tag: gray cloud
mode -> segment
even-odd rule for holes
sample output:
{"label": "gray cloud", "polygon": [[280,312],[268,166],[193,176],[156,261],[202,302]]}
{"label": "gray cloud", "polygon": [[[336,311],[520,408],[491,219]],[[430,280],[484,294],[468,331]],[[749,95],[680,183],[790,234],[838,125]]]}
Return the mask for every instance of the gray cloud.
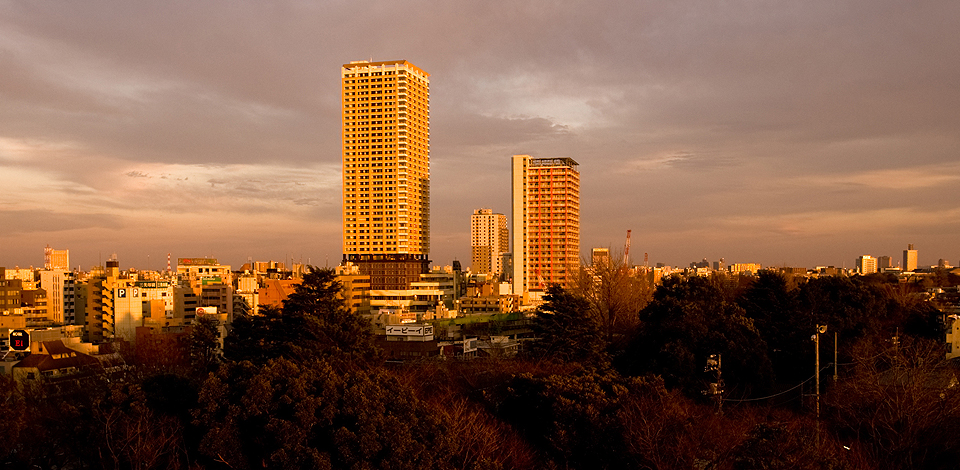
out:
{"label": "gray cloud", "polygon": [[[730,2],[614,1],[449,2],[401,1],[236,3],[224,1],[147,3],[116,1],[86,3],[0,2],[0,158],[31,176],[20,180],[23,193],[0,198],[6,207],[50,190],[73,197],[48,199],[83,213],[105,213],[124,228],[139,224],[136,207],[163,208],[168,213],[202,216],[223,227],[237,223],[214,215],[215,211],[240,219],[281,212],[289,224],[321,223],[323,236],[290,229],[290,240],[259,244],[312,247],[315,257],[339,257],[339,80],[338,65],[354,59],[407,59],[431,73],[431,164],[434,260],[469,257],[468,214],[476,207],[509,208],[509,155],[571,156],[582,164],[584,248],[620,244],[625,228],[634,227],[635,245],[661,261],[698,259],[703,243],[744,256],[791,256],[781,261],[814,264],[824,255],[817,245],[842,246],[838,240],[812,239],[787,226],[726,237],[724,220],[758,220],[779,214],[890,214],[884,209],[908,207],[947,210],[936,200],[956,200],[956,191],[934,176],[904,170],[953,164],[959,147],[960,63],[952,58],[960,38],[960,4],[947,0],[909,3],[890,0]],[[911,239],[944,257],[955,237],[944,229],[925,225],[897,228],[879,238],[902,245]],[[162,224],[140,235],[142,244],[165,236]],[[873,183],[886,177],[916,180],[885,188]],[[367,26],[360,34],[353,26],[360,11]],[[223,168],[222,174],[182,169],[196,167]],[[244,244],[242,233],[217,245]],[[116,191],[122,180],[140,185]],[[255,167],[260,175],[249,175],[238,167]]]}

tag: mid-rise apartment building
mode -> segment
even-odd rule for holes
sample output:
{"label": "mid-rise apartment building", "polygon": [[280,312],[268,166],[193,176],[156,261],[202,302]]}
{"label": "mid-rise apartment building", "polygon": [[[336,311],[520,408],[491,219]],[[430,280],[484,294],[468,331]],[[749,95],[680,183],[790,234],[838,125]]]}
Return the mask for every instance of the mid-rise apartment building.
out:
{"label": "mid-rise apartment building", "polygon": [[503,255],[509,251],[509,232],[507,226],[507,217],[503,214],[495,213],[490,209],[476,209],[471,217],[471,273],[484,274],[498,278],[503,274]]}

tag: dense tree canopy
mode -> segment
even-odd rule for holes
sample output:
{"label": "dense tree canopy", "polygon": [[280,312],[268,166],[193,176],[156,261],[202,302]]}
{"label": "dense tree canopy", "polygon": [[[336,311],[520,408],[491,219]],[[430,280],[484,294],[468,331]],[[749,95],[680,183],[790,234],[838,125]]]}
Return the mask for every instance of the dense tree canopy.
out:
{"label": "dense tree canopy", "polygon": [[597,319],[589,314],[590,305],[586,299],[556,285],[549,287],[545,298],[545,303],[538,308],[532,322],[531,327],[538,340],[528,344],[528,357],[565,362],[581,362],[601,365],[609,359],[606,353],[606,338]]}
{"label": "dense tree canopy", "polygon": [[709,355],[722,354],[724,378],[729,388],[740,394],[767,389],[771,385],[772,371],[765,342],[744,310],[735,303],[728,301],[722,285],[717,280],[703,277],[682,278],[673,277],[666,280],[654,295],[654,299],[640,314],[641,323],[636,336],[628,349],[618,362],[621,370],[634,375],[651,373],[661,375],[669,387],[679,387],[693,395],[698,395],[705,389],[706,381],[702,371]]}

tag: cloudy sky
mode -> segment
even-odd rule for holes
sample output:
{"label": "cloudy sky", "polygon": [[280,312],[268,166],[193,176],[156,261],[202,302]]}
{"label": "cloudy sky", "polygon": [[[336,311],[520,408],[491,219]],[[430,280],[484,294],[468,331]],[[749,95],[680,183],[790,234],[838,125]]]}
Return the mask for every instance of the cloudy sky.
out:
{"label": "cloudy sky", "polygon": [[622,250],[627,229],[632,230],[632,260],[684,265],[703,258],[791,266],[850,265],[862,254],[899,256],[908,243],[916,244],[922,265],[960,261],[960,2],[953,0],[842,0],[404,1],[0,1],[0,267],[41,265],[44,245],[70,249],[72,264],[86,269],[116,252],[123,267],[161,269],[172,258],[211,256],[237,266],[249,257],[335,265],[341,254],[339,66],[352,60],[408,60],[431,74],[432,257],[437,265],[458,259],[469,265],[469,215],[480,206],[510,214],[510,156],[571,157],[581,164],[581,251],[599,246]]}

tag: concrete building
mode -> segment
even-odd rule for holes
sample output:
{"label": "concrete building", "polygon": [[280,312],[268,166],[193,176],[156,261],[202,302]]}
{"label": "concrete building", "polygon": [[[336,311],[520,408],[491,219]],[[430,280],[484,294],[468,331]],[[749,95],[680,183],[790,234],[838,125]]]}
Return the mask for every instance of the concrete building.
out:
{"label": "concrete building", "polygon": [[858,272],[862,275],[870,274],[878,272],[878,260],[870,255],[863,255],[857,258],[856,264]]}
{"label": "concrete building", "polygon": [[509,232],[507,226],[507,217],[503,214],[495,213],[490,209],[481,208],[474,211],[471,217],[471,272],[479,274],[486,274],[498,278],[504,273],[503,255],[509,252]]}
{"label": "concrete building", "polygon": [[55,324],[75,324],[76,318],[76,277],[73,272],[59,269],[46,269],[39,272],[40,280],[40,287],[48,293],[48,307],[50,318]]}
{"label": "concrete building", "polygon": [[343,195],[343,263],[350,262],[359,267],[360,273],[371,277],[371,289],[406,289],[429,269],[430,227],[429,135],[429,75],[406,60],[378,62],[357,61],[342,65],[341,71]]}
{"label": "concrete building", "polygon": [[914,244],[908,244],[908,249],[903,251],[903,259],[901,268],[903,272],[912,272],[917,269],[918,261],[918,251],[914,249]]}
{"label": "concrete building", "polygon": [[56,250],[47,245],[44,250],[44,270],[70,271],[69,250]]}
{"label": "concrete building", "polygon": [[535,158],[528,155],[515,155],[512,160],[512,218],[514,265],[513,281],[514,293],[522,295],[526,301],[535,300],[551,283],[568,287],[577,274],[579,268],[580,232],[580,185],[578,163],[570,158]]}
{"label": "concrete building", "polygon": [[23,286],[22,280],[16,279],[7,279],[5,276],[5,268],[0,268],[0,315],[6,316],[9,315],[22,315],[22,311],[21,302]]}
{"label": "concrete building", "polygon": [[[116,306],[115,302],[118,292],[126,300],[125,307],[129,309],[129,303],[126,297],[126,289],[132,285],[132,280],[121,278],[118,261],[113,259],[106,262],[106,267],[97,267],[92,270],[87,281],[86,298],[86,326],[87,340],[92,343],[98,344],[115,337],[116,329]],[[128,310],[126,314],[131,314]]]}
{"label": "concrete building", "polygon": [[178,258],[177,265],[177,276],[181,284],[196,288],[200,288],[205,285],[214,284],[225,284],[232,285],[232,273],[230,265],[220,265],[217,259],[213,258]]}

